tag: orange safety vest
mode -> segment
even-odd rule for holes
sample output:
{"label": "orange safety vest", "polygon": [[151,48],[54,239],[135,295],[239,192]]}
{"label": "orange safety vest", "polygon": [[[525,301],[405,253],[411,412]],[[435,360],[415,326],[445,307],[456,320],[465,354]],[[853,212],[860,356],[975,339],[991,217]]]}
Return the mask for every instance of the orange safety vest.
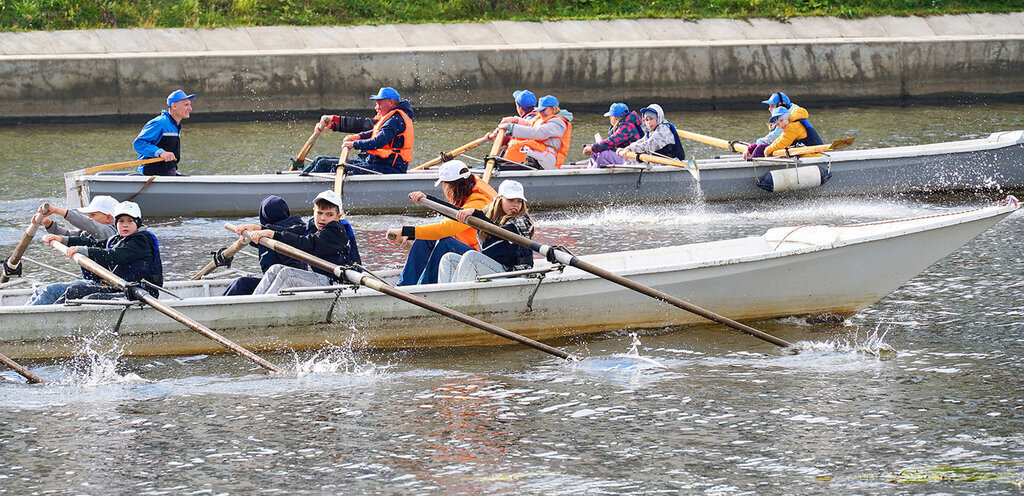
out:
{"label": "orange safety vest", "polygon": [[[517,162],[521,162],[525,160],[525,156],[520,150],[524,145],[539,152],[542,152],[548,149],[543,140],[514,138],[510,141],[503,158],[508,160]],[[556,167],[560,168],[564,161],[569,150],[572,130],[572,125],[570,121],[556,114],[546,118],[540,117],[532,122],[531,127],[538,127],[542,125],[552,118],[557,117],[562,119],[566,124],[566,131],[561,137],[561,147],[556,150]]]}
{"label": "orange safety vest", "polygon": [[[367,150],[367,153],[386,159],[397,153],[405,163],[411,162],[413,150],[414,138],[414,131],[412,121],[404,111],[396,108],[389,112],[379,119],[372,129],[371,139],[379,134],[380,129],[383,125],[391,116],[397,112],[402,118],[405,124],[405,130],[394,138],[391,142],[378,149],[371,150]],[[404,137],[402,148],[396,148],[393,144],[400,137]]]}

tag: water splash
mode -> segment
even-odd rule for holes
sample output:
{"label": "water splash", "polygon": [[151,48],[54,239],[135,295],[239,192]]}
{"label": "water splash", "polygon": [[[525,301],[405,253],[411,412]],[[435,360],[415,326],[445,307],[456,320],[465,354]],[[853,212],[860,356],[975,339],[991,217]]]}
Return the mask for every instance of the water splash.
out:
{"label": "water splash", "polygon": [[338,345],[327,341],[324,348],[314,351],[310,356],[304,356],[298,352],[294,353],[295,364],[294,369],[297,376],[304,376],[318,374],[369,376],[377,376],[382,375],[392,368],[392,364],[388,363],[383,365],[372,362],[364,355],[355,353],[354,349],[366,348],[365,343],[358,343],[355,336],[350,336],[344,344]]}
{"label": "water splash", "polygon": [[642,371],[654,369],[668,370],[669,367],[652,358],[641,355],[640,351],[642,344],[636,333],[629,333],[632,340],[629,350],[625,353],[615,353],[607,357],[589,357],[578,362],[586,368],[598,368],[600,372],[619,371]]}
{"label": "water splash", "polygon": [[59,379],[52,381],[59,385],[92,388],[115,384],[132,384],[149,382],[132,372],[122,374],[118,372],[120,361],[124,351],[124,346],[111,338],[117,334],[109,331],[102,331],[94,334],[83,336],[75,347],[75,356],[60,365]]}
{"label": "water splash", "polygon": [[888,331],[887,329],[880,333],[880,324],[871,333],[863,337],[855,335],[851,336],[838,337],[825,341],[799,341],[793,344],[793,351],[833,352],[840,353],[866,354],[881,357],[895,353],[895,349],[884,341],[886,335]]}

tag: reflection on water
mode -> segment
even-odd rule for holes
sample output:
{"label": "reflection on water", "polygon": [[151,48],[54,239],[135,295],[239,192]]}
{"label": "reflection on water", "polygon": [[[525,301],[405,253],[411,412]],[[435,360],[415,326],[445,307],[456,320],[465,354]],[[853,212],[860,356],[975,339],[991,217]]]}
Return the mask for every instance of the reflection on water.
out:
{"label": "reflection on water", "polygon": [[[1024,214],[1016,213],[867,310],[842,323],[810,324],[796,317],[753,323],[758,328],[799,344],[794,354],[721,326],[618,331],[551,343],[584,358],[572,364],[521,346],[354,352],[345,342],[319,351],[266,353],[262,356],[298,374],[272,378],[250,362],[234,356],[132,357],[100,344],[107,335],[83,341],[78,359],[26,363],[53,384],[27,387],[13,372],[0,371],[0,494],[248,494],[252,493],[533,494],[1019,494],[1024,476],[1024,381],[1024,312],[1021,308]],[[838,224],[939,213],[979,203],[973,196],[824,199],[553,211],[536,214],[539,238],[582,254],[756,235],[777,225],[811,223]],[[193,166],[238,170],[281,165],[309,133],[305,123],[197,124],[186,129]],[[854,124],[878,126],[850,134],[891,144],[968,137],[960,120],[934,125],[960,112],[979,112],[995,130],[1020,127],[1019,107],[968,109],[827,109],[816,113],[835,117],[818,129],[851,129]],[[12,160],[5,144],[0,186],[0,252],[8,253],[19,238],[29,211],[42,200],[56,198],[61,183],[48,172],[64,166],[50,147],[18,147]],[[166,249],[165,266],[171,278],[189,276],[206,262],[209,251],[234,241],[222,226],[225,218],[168,219],[153,225]],[[406,216],[353,216],[370,267],[399,267],[403,256],[381,242],[384,228],[424,221]],[[91,163],[124,159],[120,152],[105,152],[111,133],[133,134],[126,126],[39,127],[32,133],[68,132],[67,147],[88,151]],[[753,119],[760,113],[720,113],[676,115],[677,121],[740,133],[723,123]],[[220,152],[199,160],[201,138],[223,128]],[[36,243],[29,255],[68,270],[70,262]],[[25,142],[30,133],[20,128],[0,128],[0,138]],[[28,276],[47,281],[64,277],[27,265]],[[255,258],[238,257],[237,267],[255,269]],[[941,127],[941,136],[913,130]]]}

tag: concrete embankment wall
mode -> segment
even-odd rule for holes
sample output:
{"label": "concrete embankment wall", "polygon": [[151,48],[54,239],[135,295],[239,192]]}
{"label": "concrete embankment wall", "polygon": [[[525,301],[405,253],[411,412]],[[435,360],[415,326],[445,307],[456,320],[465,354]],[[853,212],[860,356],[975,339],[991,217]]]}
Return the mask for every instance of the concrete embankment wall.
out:
{"label": "concrete embankment wall", "polygon": [[1020,99],[1024,93],[1024,13],[852,20],[800,18],[789,21],[708,19],[694,22],[674,19],[397,25],[338,27],[274,27],[218,29],[123,29],[0,34],[0,120],[11,121],[65,117],[150,115],[161,109],[165,95],[178,87],[197,93],[196,114],[367,109],[367,96],[383,85],[394,86],[420,109],[482,106],[509,107],[512,90],[527,87],[539,95],[553,93],[567,104],[604,104],[609,101],[647,99],[703,107],[747,105],[780,88],[807,104],[838,104],[858,101],[900,103],[940,99]]}

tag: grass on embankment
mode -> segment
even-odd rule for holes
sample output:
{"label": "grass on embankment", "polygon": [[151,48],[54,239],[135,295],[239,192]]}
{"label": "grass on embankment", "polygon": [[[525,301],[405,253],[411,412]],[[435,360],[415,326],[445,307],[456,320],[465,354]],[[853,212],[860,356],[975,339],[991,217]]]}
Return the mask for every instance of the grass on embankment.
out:
{"label": "grass on embankment", "polygon": [[220,27],[286,25],[335,25],[508,20],[542,20],[661,17],[682,18],[768,18],[783,19],[802,16],[832,16],[850,18],[889,15],[935,15],[983,12],[996,13],[1024,10],[1024,0],[573,0],[460,0],[440,1],[418,0],[144,0],[5,0],[0,3],[0,30],[44,30],[114,28]]}

